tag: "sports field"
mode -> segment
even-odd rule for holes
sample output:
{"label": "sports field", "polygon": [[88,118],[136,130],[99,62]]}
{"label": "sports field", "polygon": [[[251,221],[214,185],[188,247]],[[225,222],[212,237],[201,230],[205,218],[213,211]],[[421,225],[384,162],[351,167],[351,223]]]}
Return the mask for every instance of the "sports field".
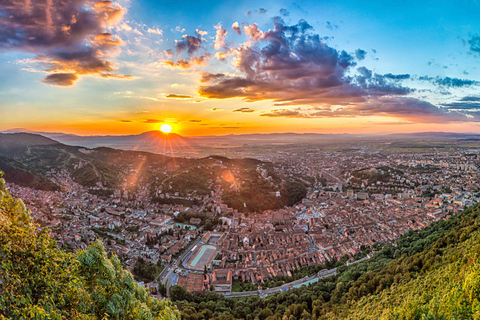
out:
{"label": "sports field", "polygon": [[212,261],[215,256],[217,249],[215,246],[211,245],[203,245],[199,247],[196,250],[195,254],[189,259],[187,263],[189,267],[200,270],[203,270],[205,265],[207,265]]}

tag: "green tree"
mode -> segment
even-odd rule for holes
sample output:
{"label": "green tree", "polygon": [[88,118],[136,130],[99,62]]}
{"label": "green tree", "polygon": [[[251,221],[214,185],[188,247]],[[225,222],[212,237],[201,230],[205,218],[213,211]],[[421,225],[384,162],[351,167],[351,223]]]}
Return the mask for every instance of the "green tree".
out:
{"label": "green tree", "polygon": [[116,254],[109,259],[101,242],[97,240],[85,250],[75,254],[61,250],[46,230],[38,230],[33,222],[29,212],[21,200],[15,200],[7,192],[4,179],[0,179],[0,291],[0,318],[15,319],[102,319],[106,318],[121,319],[179,319],[179,313],[169,300],[160,301],[150,297],[147,289],[139,286],[133,279],[131,273],[123,269]]}

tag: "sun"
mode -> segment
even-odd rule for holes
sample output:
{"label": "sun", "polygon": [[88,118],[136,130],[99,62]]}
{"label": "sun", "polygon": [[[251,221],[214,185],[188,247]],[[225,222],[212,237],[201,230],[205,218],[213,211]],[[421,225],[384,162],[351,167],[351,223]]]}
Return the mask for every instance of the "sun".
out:
{"label": "sun", "polygon": [[164,133],[170,133],[172,130],[172,126],[168,124],[162,124],[160,127],[160,131]]}

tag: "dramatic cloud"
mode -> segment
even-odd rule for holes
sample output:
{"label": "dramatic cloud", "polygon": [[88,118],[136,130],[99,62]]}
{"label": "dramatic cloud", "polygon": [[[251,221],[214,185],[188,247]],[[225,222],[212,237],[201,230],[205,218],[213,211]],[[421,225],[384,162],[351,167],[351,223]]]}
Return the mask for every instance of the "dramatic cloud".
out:
{"label": "dramatic cloud", "polygon": [[367,53],[366,51],[361,49],[357,49],[355,52],[355,57],[360,61],[365,59]]}
{"label": "dramatic cloud", "polygon": [[234,22],[232,25],[232,30],[239,35],[241,35],[241,27],[240,27],[238,22]]}
{"label": "dramatic cloud", "polygon": [[347,76],[347,71],[356,65],[354,57],[345,51],[339,51],[325,44],[320,36],[312,32],[313,28],[305,21],[301,20],[295,25],[286,25],[280,20],[275,20],[273,30],[263,31],[259,29],[257,23],[243,27],[244,32],[251,41],[247,42],[236,49],[236,55],[233,62],[240,75],[213,74],[207,73],[202,74],[201,82],[205,84],[199,87],[199,95],[208,98],[223,99],[237,97],[242,97],[246,101],[273,100],[277,106],[334,104],[341,105],[364,102],[373,97],[387,95],[405,95],[413,91],[399,83],[403,76],[385,75],[385,76],[374,74],[366,68],[359,70],[361,75]]}
{"label": "dramatic cloud", "polygon": [[255,112],[256,111],[250,108],[242,107],[243,108],[239,108],[232,111],[234,112],[249,113]]}
{"label": "dramatic cloud", "polygon": [[166,98],[173,99],[189,99],[193,98],[193,97],[189,95],[173,94],[169,94],[165,96]]}
{"label": "dramatic cloud", "polygon": [[214,26],[216,30],[215,41],[214,46],[215,50],[219,50],[222,48],[227,49],[225,42],[225,37],[227,34],[227,30],[223,28],[221,24],[220,23],[215,26]]}
{"label": "dramatic cloud", "polygon": [[464,113],[446,108],[438,107],[428,102],[413,98],[399,97],[381,97],[361,104],[345,106],[340,108],[324,107],[315,107],[307,109],[297,108],[293,110],[287,109],[275,109],[260,115],[267,117],[308,118],[356,117],[363,116],[380,116],[393,117],[416,123],[442,123],[471,121],[478,122],[480,119],[475,112],[468,112]]}
{"label": "dramatic cloud", "polygon": [[13,50],[28,52],[35,54],[36,58],[31,60],[40,66],[44,71],[52,74],[46,77],[42,82],[53,85],[70,86],[78,79],[78,75],[98,74],[111,79],[111,74],[116,70],[112,62],[108,60],[124,44],[119,38],[105,31],[121,22],[125,9],[110,1],[94,1],[88,0],[66,1],[59,0],[45,1],[37,1],[1,0],[0,5],[0,51]]}

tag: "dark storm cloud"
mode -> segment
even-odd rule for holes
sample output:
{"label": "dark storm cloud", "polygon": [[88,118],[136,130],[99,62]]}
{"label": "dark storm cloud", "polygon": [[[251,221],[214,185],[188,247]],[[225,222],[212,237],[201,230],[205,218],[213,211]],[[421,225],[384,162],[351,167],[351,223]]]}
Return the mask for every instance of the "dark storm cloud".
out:
{"label": "dark storm cloud", "polygon": [[360,61],[365,59],[367,53],[366,51],[361,49],[357,49],[355,52],[355,57]]}
{"label": "dark storm cloud", "polygon": [[108,59],[123,43],[119,38],[105,31],[119,22],[123,15],[124,9],[110,1],[79,0],[75,1],[57,0],[22,1],[18,0],[0,0],[0,51],[12,50],[29,52],[37,55],[33,61],[39,63],[43,70],[53,74],[44,79],[43,83],[65,86],[71,86],[79,75],[96,74],[113,77],[114,65]]}

